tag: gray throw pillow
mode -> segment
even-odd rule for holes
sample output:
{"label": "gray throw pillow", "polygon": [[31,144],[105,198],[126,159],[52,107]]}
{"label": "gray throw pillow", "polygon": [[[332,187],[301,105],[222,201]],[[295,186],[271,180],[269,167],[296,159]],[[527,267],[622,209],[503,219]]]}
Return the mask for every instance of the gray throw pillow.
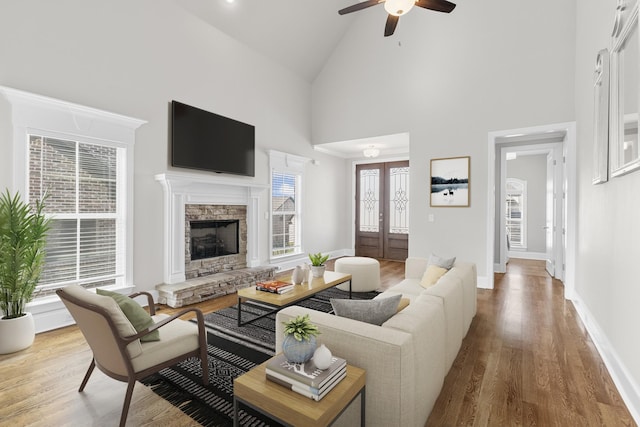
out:
{"label": "gray throw pillow", "polygon": [[448,259],[443,258],[432,253],[428,261],[428,265],[433,265],[450,270],[453,266],[455,262],[456,258],[457,257],[455,257]]}
{"label": "gray throw pillow", "polygon": [[330,299],[334,312],[338,316],[344,317],[377,325],[381,325],[396,313],[402,295],[398,294],[391,297],[368,300],[336,299]]}

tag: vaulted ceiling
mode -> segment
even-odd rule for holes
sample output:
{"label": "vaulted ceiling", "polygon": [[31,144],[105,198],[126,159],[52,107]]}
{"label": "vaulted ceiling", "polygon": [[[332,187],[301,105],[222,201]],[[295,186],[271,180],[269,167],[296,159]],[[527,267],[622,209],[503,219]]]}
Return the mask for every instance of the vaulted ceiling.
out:
{"label": "vaulted ceiling", "polygon": [[347,30],[353,19],[357,19],[357,14],[340,16],[338,10],[359,1],[357,0],[234,0],[231,4],[226,0],[175,0],[184,8],[223,32],[292,71],[308,82],[313,81]]}

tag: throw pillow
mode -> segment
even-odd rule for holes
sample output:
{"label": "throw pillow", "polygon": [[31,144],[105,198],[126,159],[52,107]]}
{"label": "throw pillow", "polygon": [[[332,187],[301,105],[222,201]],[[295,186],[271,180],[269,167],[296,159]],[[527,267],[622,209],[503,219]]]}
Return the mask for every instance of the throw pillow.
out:
{"label": "throw pillow", "polygon": [[432,253],[428,261],[428,265],[436,265],[436,266],[444,268],[448,270],[452,268],[455,262],[456,258],[457,257],[446,259]]}
{"label": "throw pillow", "polygon": [[[124,314],[129,320],[137,332],[140,332],[154,325],[155,323],[147,311],[132,299],[119,293],[101,289],[97,289],[97,294],[111,297],[116,301]],[[140,341],[144,342],[160,340],[159,329],[151,333],[140,338]]]}
{"label": "throw pillow", "polygon": [[408,306],[409,306],[410,302],[410,299],[408,298],[404,298],[404,297],[400,299],[396,312],[399,312]]}
{"label": "throw pillow", "polygon": [[391,297],[368,300],[336,299],[330,299],[334,312],[338,316],[345,317],[377,325],[381,325],[396,313],[402,295],[398,294]]}
{"label": "throw pillow", "polygon": [[448,269],[434,265],[428,265],[428,266],[421,280],[420,285],[425,288],[432,286],[448,271]]}

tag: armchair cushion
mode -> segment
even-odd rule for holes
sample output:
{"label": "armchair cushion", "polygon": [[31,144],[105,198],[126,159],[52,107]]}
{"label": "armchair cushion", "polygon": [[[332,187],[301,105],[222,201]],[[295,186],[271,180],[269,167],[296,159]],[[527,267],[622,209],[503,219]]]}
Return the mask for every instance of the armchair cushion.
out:
{"label": "armchair cushion", "polygon": [[[178,357],[186,352],[198,349],[199,347],[198,325],[192,322],[179,320],[175,320],[166,324],[161,327],[163,333],[162,340],[142,343],[142,354],[131,361],[135,372],[137,372],[171,359]],[[155,322],[160,322],[170,316],[163,314],[159,314],[152,317]]]}
{"label": "armchair cushion", "polygon": [[[102,289],[97,289],[97,294],[107,296],[113,298],[118,304],[124,314],[138,333],[156,324],[147,311],[131,298],[116,292]],[[160,340],[159,330],[156,330],[140,338],[141,342],[157,341]]]}

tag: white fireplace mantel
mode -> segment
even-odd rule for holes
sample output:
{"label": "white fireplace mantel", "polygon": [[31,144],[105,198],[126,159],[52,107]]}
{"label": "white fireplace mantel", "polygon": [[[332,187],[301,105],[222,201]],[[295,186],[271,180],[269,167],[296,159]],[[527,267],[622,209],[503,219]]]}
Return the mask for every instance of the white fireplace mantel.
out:
{"label": "white fireplace mantel", "polygon": [[164,280],[166,284],[171,284],[185,281],[185,204],[214,204],[247,205],[247,266],[252,267],[260,266],[259,249],[260,222],[259,217],[259,203],[260,195],[268,186],[239,178],[213,177],[183,173],[166,173],[155,175],[155,180],[162,185],[164,192]]}

